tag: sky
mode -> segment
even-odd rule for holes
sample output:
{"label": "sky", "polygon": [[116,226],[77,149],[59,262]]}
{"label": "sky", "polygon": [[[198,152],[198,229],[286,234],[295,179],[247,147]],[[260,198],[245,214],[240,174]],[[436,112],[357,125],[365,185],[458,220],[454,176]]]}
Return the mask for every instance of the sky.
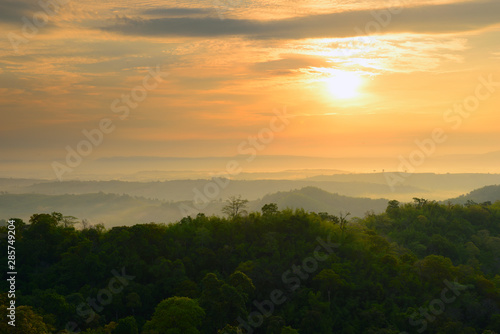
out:
{"label": "sky", "polygon": [[[131,1],[17,0],[0,0],[0,172],[0,176],[16,175],[16,171],[35,169],[44,175],[75,172],[86,162],[112,158],[145,157],[183,158],[248,156],[249,163],[254,155],[341,158],[388,158],[387,169],[397,169],[402,158],[422,168],[427,157],[480,154],[489,154],[500,151],[500,43],[500,1],[408,0],[251,1],[245,0],[172,1],[142,0]],[[68,158],[69,151],[78,156]]]}

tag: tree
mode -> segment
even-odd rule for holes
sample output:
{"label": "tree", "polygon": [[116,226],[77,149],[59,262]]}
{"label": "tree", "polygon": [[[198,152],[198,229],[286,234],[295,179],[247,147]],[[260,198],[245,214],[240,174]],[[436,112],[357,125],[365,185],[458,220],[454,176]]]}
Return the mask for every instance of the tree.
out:
{"label": "tree", "polygon": [[445,279],[449,279],[454,276],[455,269],[450,259],[439,255],[430,255],[414,264],[416,268],[417,268],[422,279],[426,281],[435,285],[441,284]]}
{"label": "tree", "polygon": [[345,231],[348,223],[347,218],[350,214],[350,212],[349,212],[344,215],[343,216],[342,211],[340,214],[339,221],[341,232],[341,237],[343,241]]}
{"label": "tree", "polygon": [[236,217],[247,214],[246,208],[248,201],[249,200],[243,199],[241,198],[241,194],[237,197],[235,196],[231,196],[227,201],[226,199],[227,205],[223,207],[222,212],[227,215],[228,215],[229,218],[233,219]]}
{"label": "tree", "polygon": [[81,223],[82,225],[82,227],[84,230],[90,228],[91,224],[90,223],[87,219],[82,219]]}
{"label": "tree", "polygon": [[464,206],[468,208],[474,206],[478,204],[478,203],[475,202],[475,201],[468,199],[464,205]]}
{"label": "tree", "polygon": [[60,218],[62,219],[62,215],[59,213],[55,213],[55,212],[50,215],[48,214],[35,214],[30,217],[30,221],[31,225],[29,227],[30,230],[36,229],[36,230],[45,232],[56,227],[58,224],[59,220],[59,215],[61,216]]}
{"label": "tree", "polygon": [[319,212],[318,215],[319,215],[321,219],[332,222],[336,224],[338,224],[340,221],[338,217],[334,215],[331,215],[327,212]]}
{"label": "tree", "polygon": [[63,216],[62,221],[63,226],[65,227],[69,227],[73,226],[78,223],[78,218],[73,216]]}
{"label": "tree", "polygon": [[52,212],[51,215],[58,224],[62,222],[63,221],[63,217],[62,213],[56,212]]}
{"label": "tree", "polygon": [[[21,219],[17,218],[12,218],[8,220],[10,221],[14,220],[13,224],[15,228],[16,238],[17,242],[18,241],[23,238],[24,231],[26,227],[26,223]],[[7,234],[8,227],[7,221],[1,218],[0,223],[0,236],[3,234]]]}
{"label": "tree", "polygon": [[281,334],[299,334],[299,332],[295,329],[289,326],[287,326],[282,328]]}
{"label": "tree", "polygon": [[329,304],[331,301],[331,292],[336,290],[341,291],[342,288],[348,283],[343,279],[336,273],[331,269],[324,269],[314,277],[313,282],[317,282],[319,286],[320,291],[327,293]]}
{"label": "tree", "polygon": [[388,202],[388,204],[387,209],[399,209],[400,202],[396,200],[392,200]]}
{"label": "tree", "polygon": [[152,319],[145,324],[143,332],[149,334],[200,334],[199,330],[197,329],[201,324],[205,315],[204,310],[199,306],[197,301],[186,297],[171,297],[160,302],[155,309]]}
{"label": "tree", "polygon": [[413,199],[414,203],[417,208],[421,208],[427,204],[428,202],[428,200],[427,199],[414,197]]}
{"label": "tree", "polygon": [[135,318],[131,316],[127,317],[119,320],[117,325],[113,332],[113,334],[138,334],[138,328],[137,323]]}
{"label": "tree", "polygon": [[15,326],[8,325],[8,322],[13,320],[7,316],[11,313],[7,310],[7,306],[10,306],[7,293],[0,295],[0,304],[2,321],[0,321],[0,333],[24,334],[28,333],[33,334],[48,334],[52,332],[50,326],[45,323],[41,315],[38,314],[33,311],[32,307],[28,306],[17,306],[15,310]]}
{"label": "tree", "polygon": [[126,307],[128,307],[132,309],[132,313],[135,314],[135,308],[143,306],[142,305],[140,295],[135,292],[132,292],[125,296],[126,302]]}
{"label": "tree", "polygon": [[247,275],[240,271],[235,271],[229,278],[229,284],[234,287],[247,299],[252,296],[255,290],[255,287],[252,281]]}
{"label": "tree", "polygon": [[203,290],[200,297],[200,305],[206,312],[207,317],[204,326],[207,332],[214,333],[218,329],[222,328],[227,324],[233,323],[238,317],[246,315],[246,309],[245,304],[249,295],[245,291],[253,294],[253,283],[244,273],[232,275],[230,279],[236,287],[228,284],[221,280],[213,273],[208,273],[202,280]]}
{"label": "tree", "polygon": [[30,217],[30,225],[24,233],[24,237],[28,240],[31,240],[23,250],[31,255],[26,260],[34,264],[39,264],[45,262],[49,263],[56,260],[61,255],[56,252],[56,249],[59,243],[64,236],[58,233],[57,234],[58,226],[58,214],[56,213],[51,214],[35,214]]}
{"label": "tree", "polygon": [[243,334],[242,330],[235,326],[227,325],[222,329],[218,330],[217,334]]}
{"label": "tree", "polygon": [[70,304],[66,300],[63,296],[59,294],[53,289],[41,290],[37,289],[33,291],[31,296],[25,298],[29,301],[29,305],[33,306],[36,310],[43,311],[44,314],[50,314],[57,315],[57,320],[53,325],[61,326],[69,320],[74,314],[74,310]]}
{"label": "tree", "polygon": [[278,213],[278,205],[275,203],[268,203],[270,204],[265,204],[261,209],[263,215],[266,216],[274,215],[274,214]]}
{"label": "tree", "polygon": [[392,218],[398,218],[399,216],[400,202],[396,200],[392,200],[388,202],[388,205],[386,209],[386,213]]}

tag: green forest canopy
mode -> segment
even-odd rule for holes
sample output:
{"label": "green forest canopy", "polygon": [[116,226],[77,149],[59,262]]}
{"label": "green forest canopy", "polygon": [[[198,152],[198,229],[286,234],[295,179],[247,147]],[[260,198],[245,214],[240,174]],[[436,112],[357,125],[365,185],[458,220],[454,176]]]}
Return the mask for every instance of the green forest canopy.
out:
{"label": "green forest canopy", "polygon": [[[0,332],[19,333],[169,333],[380,333],[500,333],[500,203],[446,205],[417,198],[407,205],[391,200],[385,212],[347,221],[345,215],[286,210],[279,211],[271,202],[262,211],[225,218],[200,214],[196,217],[187,217],[172,225],[154,223],[106,229],[101,225],[75,229],[73,218],[57,214],[34,214],[28,223],[16,219],[17,309],[17,327],[9,328],[5,321],[0,324]],[[6,313],[7,294],[0,294],[1,312]],[[6,281],[2,280],[2,291],[7,291]],[[6,239],[1,239],[2,247],[7,248]]]}

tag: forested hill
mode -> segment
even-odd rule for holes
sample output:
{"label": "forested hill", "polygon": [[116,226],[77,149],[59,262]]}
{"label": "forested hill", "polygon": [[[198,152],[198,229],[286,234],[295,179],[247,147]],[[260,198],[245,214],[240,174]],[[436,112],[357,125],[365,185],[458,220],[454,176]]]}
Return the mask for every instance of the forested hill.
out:
{"label": "forested hill", "polygon": [[[125,194],[167,201],[175,201],[192,200],[196,193],[194,192],[197,188],[201,192],[214,179],[183,180],[139,182],[109,181],[57,181],[13,180],[0,178],[0,191],[17,194],[26,193],[32,193],[52,195],[79,194],[95,193],[102,192],[106,193]],[[219,194],[222,199],[233,195],[242,194],[249,200],[255,200],[268,194],[280,191],[289,191],[306,187],[317,187],[330,192],[336,192],[348,196],[363,196],[373,198],[383,197],[391,195],[406,195],[415,193],[420,194],[429,193],[429,191],[412,186],[401,185],[392,190],[387,184],[386,180],[382,178],[378,183],[372,182],[358,182],[299,180],[235,180],[219,179],[221,185]],[[475,188],[466,187],[467,190]]]}
{"label": "forested hill", "polygon": [[500,200],[500,185],[489,185],[491,186],[486,186],[479,189],[474,190],[469,193],[465,195],[459,196],[460,197],[450,199],[444,202],[450,202],[456,204],[464,204],[468,202],[476,203],[493,202]]}
{"label": "forested hill", "polygon": [[331,211],[332,212],[341,212],[339,211],[349,212],[354,216],[363,217],[369,211],[373,211],[379,213],[384,211],[387,206],[388,200],[383,199],[356,198],[340,195],[337,193],[331,193],[315,187],[306,187],[299,190],[295,190],[287,192],[279,192],[267,195],[255,203],[253,209],[257,210],[267,203],[276,203],[279,207],[296,209],[303,208],[308,211],[323,212]]}
{"label": "forested hill", "polygon": [[[166,202],[137,196],[100,193],[72,195],[13,194],[0,194],[0,219],[7,219],[11,217],[17,217],[27,220],[33,212],[46,212],[61,211],[68,215],[88,220],[92,223],[104,223],[106,227],[125,225],[132,225],[138,223],[161,222],[169,223],[183,218],[181,204],[195,208],[192,201],[175,202],[171,201]],[[270,194],[261,199],[248,202],[248,208],[253,211],[258,211],[265,204],[271,202],[277,203],[281,208],[303,208],[307,210],[316,212],[329,211],[335,212],[348,211],[354,216],[363,217],[367,211],[382,212],[387,205],[388,200],[380,199],[354,198],[330,193],[317,188],[307,187],[302,189],[285,192]],[[197,211],[209,215],[220,214],[225,203],[221,200],[213,200]]]}
{"label": "forested hill", "polygon": [[168,221],[174,221],[181,218],[180,212],[177,206],[156,200],[130,196],[129,195],[107,194],[101,192],[95,193],[72,195],[14,194],[0,194],[0,212],[2,215],[1,219],[7,219],[10,217],[17,217],[28,220],[32,212],[49,213],[55,211],[59,211],[64,212],[68,215],[77,217],[81,220],[85,219],[94,224],[103,223],[107,226],[132,225],[135,223],[145,223],[153,221],[163,222]]}
{"label": "forested hill", "polygon": [[[16,219],[16,301],[17,325],[10,329],[5,321],[0,323],[0,333],[64,333],[81,331],[88,334],[121,333],[190,333],[194,334],[277,333],[323,334],[338,333],[398,334],[402,333],[477,334],[500,334],[500,202],[492,204],[447,205],[416,198],[413,203],[390,202],[385,212],[349,220],[350,216],[308,212],[301,210],[280,210],[274,202],[263,206],[262,211],[241,215],[239,210],[226,210],[231,218],[199,216],[184,218],[176,224],[150,224],[106,229],[99,225],[77,230],[72,225],[71,219],[58,213],[33,215],[28,223]],[[7,293],[0,295],[2,319],[6,317]],[[5,278],[0,284],[2,291],[9,290]],[[2,238],[0,246],[7,250],[7,238]],[[2,252],[1,261],[7,262],[7,252]],[[7,233],[7,227],[0,227],[0,233]]]}

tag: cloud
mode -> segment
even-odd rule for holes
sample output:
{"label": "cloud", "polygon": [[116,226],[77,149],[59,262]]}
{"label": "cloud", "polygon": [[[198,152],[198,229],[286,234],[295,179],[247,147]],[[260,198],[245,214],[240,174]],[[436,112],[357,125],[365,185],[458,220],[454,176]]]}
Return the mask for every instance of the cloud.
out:
{"label": "cloud", "polygon": [[306,16],[279,20],[262,21],[243,19],[229,19],[221,20],[216,17],[175,17],[144,19],[119,18],[115,24],[102,29],[128,35],[151,36],[215,37],[234,36],[241,36],[253,39],[294,39],[340,37],[351,37],[359,35],[376,33],[377,23],[381,33],[400,32],[427,33],[443,33],[473,30],[500,23],[500,2],[496,0],[486,1],[459,3],[440,5],[429,5],[402,9],[401,14],[393,15],[389,18],[380,16],[381,22],[387,22],[384,27],[376,22],[375,13],[381,12],[364,10]]}
{"label": "cloud", "polygon": [[213,13],[213,11],[205,8],[190,8],[174,7],[169,8],[155,8],[149,9],[142,11],[142,14],[152,16],[174,17],[181,16],[185,17],[186,16],[190,16],[208,14]]}
{"label": "cloud", "polygon": [[32,1],[9,0],[5,0],[0,2],[0,22],[13,23],[22,22],[21,20],[23,16],[28,16],[34,10],[41,8],[36,8],[36,2]]}
{"label": "cloud", "polygon": [[196,18],[185,17],[181,18],[166,18],[142,20],[123,17],[117,19],[119,23],[102,29],[132,35],[167,36],[199,37],[244,35],[248,35],[255,31],[257,26],[255,21],[247,20],[233,20],[235,19],[222,20],[210,17]]}
{"label": "cloud", "polygon": [[256,63],[253,67],[256,71],[280,71],[287,70],[298,69],[306,67],[319,66],[326,66],[327,64],[326,60],[322,57],[306,56],[288,56],[282,59],[274,60],[263,62]]}
{"label": "cloud", "polygon": [[275,76],[287,76],[298,75],[301,69],[316,67],[326,67],[331,66],[324,57],[300,55],[287,54],[281,55],[281,59],[258,62],[251,66],[252,70],[261,77],[269,78]]}

